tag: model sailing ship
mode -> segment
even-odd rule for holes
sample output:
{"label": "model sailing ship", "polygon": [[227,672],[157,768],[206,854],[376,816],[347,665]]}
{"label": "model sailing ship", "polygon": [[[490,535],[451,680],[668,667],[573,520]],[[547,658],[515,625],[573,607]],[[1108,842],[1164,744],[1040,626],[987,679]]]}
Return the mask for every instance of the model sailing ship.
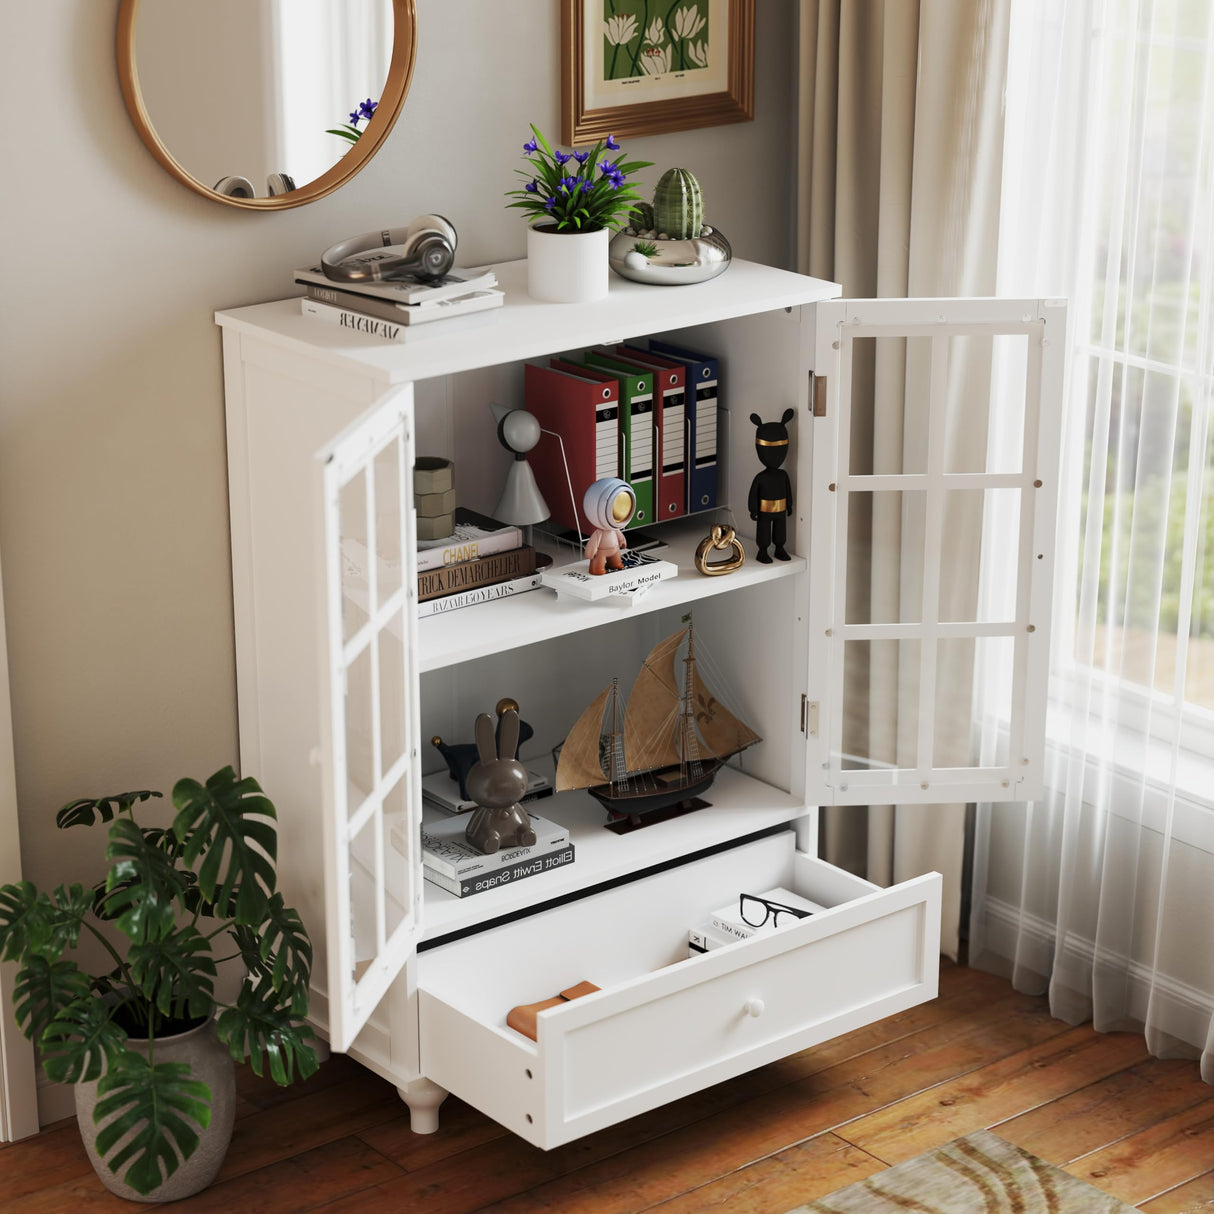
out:
{"label": "model sailing ship", "polygon": [[[611,818],[639,822],[644,816],[675,807],[691,808],[729,758],[762,740],[757,734],[725,708],[705,684],[697,668],[694,631],[690,623],[655,646],[644,661],[629,696],[621,730],[618,680],[614,680],[579,717],[564,742],[556,774],[556,790],[585,789],[606,808]],[[686,642],[685,657],[677,657]]]}

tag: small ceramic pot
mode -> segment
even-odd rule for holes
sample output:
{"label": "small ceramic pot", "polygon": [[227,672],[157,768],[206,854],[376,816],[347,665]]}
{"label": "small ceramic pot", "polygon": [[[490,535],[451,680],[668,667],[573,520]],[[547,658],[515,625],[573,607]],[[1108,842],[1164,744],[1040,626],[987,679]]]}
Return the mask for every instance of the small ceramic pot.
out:
{"label": "small ceramic pot", "polygon": [[[156,1039],[154,1046],[154,1063],[183,1062],[189,1065],[191,1078],[205,1082],[211,1091],[211,1121],[207,1129],[199,1129],[199,1144],[191,1156],[166,1180],[146,1195],[140,1194],[112,1171],[96,1151],[96,1138],[108,1121],[94,1124],[93,1113],[97,1100],[97,1082],[80,1082],[74,1088],[78,1126],[88,1155],[95,1171],[107,1189],[119,1197],[138,1202],[163,1202],[176,1200],[196,1194],[212,1183],[222,1166],[232,1135],[235,1107],[234,1062],[228,1049],[217,1038],[213,1019],[188,1031]],[[127,1047],[147,1056],[147,1043],[131,1037]],[[120,1151],[124,1138],[115,1149]]]}
{"label": "small ceramic pot", "polygon": [[550,302],[574,303],[589,302],[605,297],[608,293],[609,282],[608,245],[611,234],[606,228],[591,232],[556,232],[554,226],[548,229],[541,227],[528,229],[527,248],[528,293],[535,299]]}

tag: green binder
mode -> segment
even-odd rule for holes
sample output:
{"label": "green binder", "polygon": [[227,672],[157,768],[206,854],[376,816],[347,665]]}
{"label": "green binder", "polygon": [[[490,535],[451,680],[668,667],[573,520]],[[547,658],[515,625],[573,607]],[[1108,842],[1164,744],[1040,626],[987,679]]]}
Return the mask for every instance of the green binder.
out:
{"label": "green binder", "polygon": [[636,496],[637,511],[627,530],[649,525],[655,521],[655,511],[654,378],[652,374],[618,361],[599,351],[589,350],[584,353],[583,364],[611,375],[619,381],[620,409],[620,477],[630,484]]}

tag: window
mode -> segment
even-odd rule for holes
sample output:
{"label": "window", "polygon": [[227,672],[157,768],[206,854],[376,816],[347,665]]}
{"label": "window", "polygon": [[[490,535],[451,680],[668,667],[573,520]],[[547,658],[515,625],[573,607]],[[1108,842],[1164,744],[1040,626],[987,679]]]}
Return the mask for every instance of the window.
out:
{"label": "window", "polygon": [[1071,299],[1070,360],[1055,648],[1055,699],[1117,732],[1127,730],[1170,744],[1179,735],[1182,750],[1214,755],[1214,438],[1210,424],[1214,355],[1214,10],[1207,0],[1095,0],[1066,4],[1029,2],[1012,6],[1000,293],[1048,289]]}

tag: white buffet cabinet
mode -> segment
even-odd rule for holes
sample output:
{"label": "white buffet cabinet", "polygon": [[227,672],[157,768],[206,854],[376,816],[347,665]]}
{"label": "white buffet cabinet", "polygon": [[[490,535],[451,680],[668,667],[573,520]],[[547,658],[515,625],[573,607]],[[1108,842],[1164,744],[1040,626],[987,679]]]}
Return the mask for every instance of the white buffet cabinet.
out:
{"label": "white buffet cabinet", "polygon": [[[222,312],[242,768],[279,806],[279,877],[287,902],[298,907],[317,949],[310,1016],[325,1039],[398,1085],[419,1133],[436,1130],[440,1100],[451,1091],[540,1148],[554,1146],[934,997],[937,987],[941,886],[934,873],[883,890],[816,858],[819,805],[1025,799],[1040,779],[1064,309],[1044,301],[838,301],[836,285],[741,261],[710,284],[660,289],[613,278],[608,299],[587,305],[540,304],[525,293],[525,262],[495,266],[507,303],[500,311],[415,332],[405,344],[384,343],[301,316],[297,299]],[[629,607],[568,603],[544,589],[426,619],[416,619],[411,472],[415,452],[454,458],[460,504],[489,512],[507,466],[487,404],[521,405],[523,362],[657,333],[721,357],[721,491],[741,535],[754,536],[744,505],[756,463],[750,412],[769,420],[795,408],[789,469],[796,493],[787,563],[747,563],[736,574],[706,578],[693,569],[694,547],[725,510],[663,527],[680,572]],[[522,758],[542,760],[610,677],[632,678],[640,658],[689,611],[743,717],[765,739],[719,774],[703,810],[620,835],[605,829],[605,812],[584,792],[557,794],[537,810],[568,825],[577,851],[571,866],[460,900],[421,879],[419,774],[442,766],[428,739],[469,740],[474,716],[511,695],[536,733]],[[947,360],[957,341],[999,334],[1027,349],[1020,466],[950,470],[943,430]],[[848,459],[851,358],[858,341],[903,336],[927,350],[930,420],[921,463],[852,475]],[[988,768],[933,765],[936,647],[965,639],[1005,643],[1012,686],[1004,757]],[[945,494],[1014,490],[1019,506],[1019,551],[998,554],[1016,584],[1006,618],[940,619],[937,570],[946,563]],[[847,606],[849,501],[885,492],[922,505],[923,608],[891,621],[853,619]],[[846,645],[911,644],[922,659],[920,748],[901,766],[859,761],[843,747]],[[687,930],[738,891],[788,886],[830,909],[778,931],[687,960]],[[601,991],[541,1014],[535,1043],[506,1026],[507,1011],[587,979]]]}

